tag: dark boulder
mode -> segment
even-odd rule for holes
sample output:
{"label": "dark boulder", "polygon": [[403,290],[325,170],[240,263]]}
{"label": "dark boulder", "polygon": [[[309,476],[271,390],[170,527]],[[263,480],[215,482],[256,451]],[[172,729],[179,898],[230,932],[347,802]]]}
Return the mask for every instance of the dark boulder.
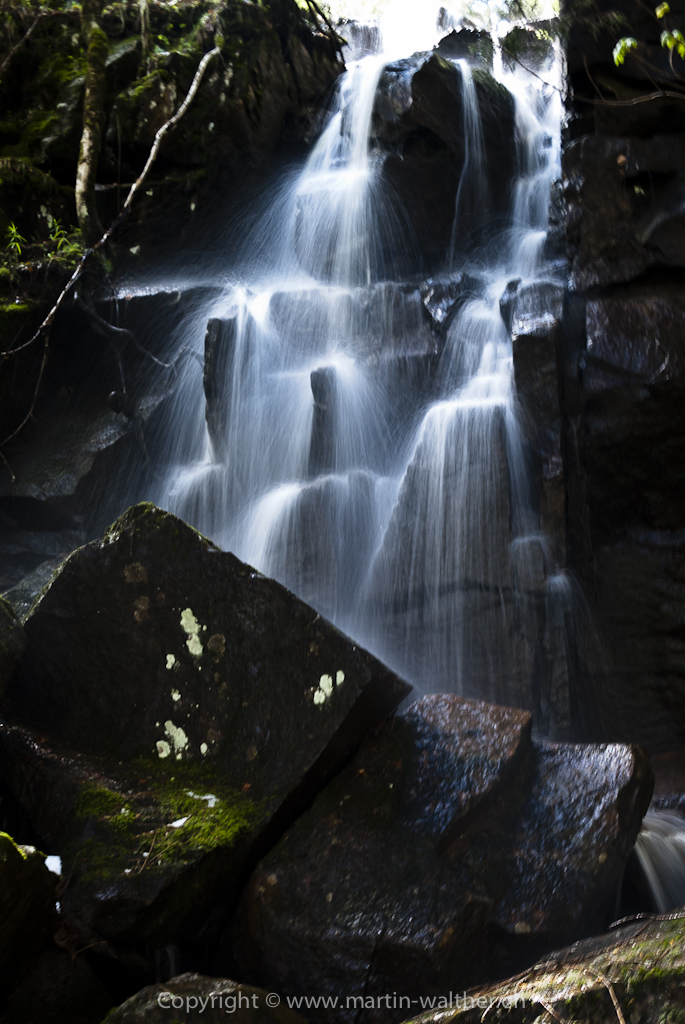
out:
{"label": "dark boulder", "polygon": [[342,765],[359,742],[409,691],[409,687],[288,591],[212,545],[180,520],[148,504],[132,508],[101,538],[76,551],[59,569],[26,620],[28,646],[19,673],[3,700],[3,713],[17,724],[4,726],[0,743],[1,774],[21,800],[38,831],[63,858],[69,882],[61,903],[84,931],[131,943],[142,937],[162,945],[184,929],[188,938],[207,927],[207,910],[219,890],[230,904],[251,857],[277,835]]}
{"label": "dark boulder", "polygon": [[654,794],[652,804],[652,809],[662,809],[675,810],[681,813],[685,810],[685,751],[679,750],[657,755],[651,758],[655,781]]}
{"label": "dark boulder", "polygon": [[[59,943],[48,942],[44,950],[33,958],[27,972],[14,988],[0,1012],[0,1024],[23,1024],[30,1021],[40,1021],[46,1024],[99,1024],[103,1017],[117,1001],[109,994],[85,959],[90,951],[82,951],[78,947],[60,948]],[[61,943],[65,935],[59,930],[55,936]]]}
{"label": "dark boulder", "polygon": [[26,641],[23,631],[14,609],[10,603],[0,596],[0,697],[7,687],[17,662],[25,647]]}
{"label": "dark boulder", "polygon": [[257,868],[243,898],[236,926],[236,954],[251,977],[288,994],[354,995],[342,1009],[316,1009],[316,1021],[388,1021],[406,1018],[409,1005],[384,1001],[388,992],[418,1000],[420,996],[445,994],[529,961],[555,945],[598,929],[611,911],[621,873],[652,792],[648,761],[637,748],[531,745],[529,714],[441,694],[421,699],[366,742],[351,762]]}
{"label": "dark boulder", "polygon": [[41,951],[55,922],[56,876],[46,868],[43,855],[32,847],[18,846],[9,835],[0,832],[0,905],[3,909],[0,924],[0,997],[5,997]]}
{"label": "dark boulder", "polygon": [[[456,198],[465,161],[464,75],[457,65],[435,53],[427,53],[390,64],[385,68],[380,82],[374,114],[373,138],[383,157],[381,180],[395,224],[409,224],[411,244],[421,256],[422,266],[429,270],[443,264],[451,243]],[[477,69],[473,74],[473,88],[480,118],[484,149],[483,169],[477,172],[471,167],[470,173],[484,175],[480,185],[483,196],[476,217],[465,202],[459,226],[460,237],[467,238],[485,223],[486,228],[508,213],[509,181],[506,170],[516,162],[514,99],[508,90],[495,81],[487,71]]]}
{"label": "dark boulder", "polygon": [[171,1016],[182,1019],[187,1024],[211,1024],[229,1019],[240,1024],[304,1024],[303,1018],[286,1007],[273,1004],[274,993],[223,978],[206,977],[191,973],[186,973],[163,983],[148,986],[109,1013],[103,1024],[167,1024]]}
{"label": "dark boulder", "polygon": [[564,158],[565,194],[569,207],[567,222],[572,288],[579,290],[630,280],[654,266],[685,267],[685,255],[683,202],[685,198],[685,136],[661,136],[645,139],[598,136],[588,136],[566,147]]}

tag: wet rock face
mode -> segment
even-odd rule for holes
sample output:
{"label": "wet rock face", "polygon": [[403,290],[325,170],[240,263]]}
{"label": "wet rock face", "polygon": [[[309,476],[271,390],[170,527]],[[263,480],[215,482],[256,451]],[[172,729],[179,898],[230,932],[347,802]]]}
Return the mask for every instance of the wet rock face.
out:
{"label": "wet rock face", "polygon": [[[255,846],[286,825],[349,756],[369,728],[383,720],[410,688],[281,586],[216,548],[180,520],[148,504],[130,509],[101,539],[78,550],[62,566],[26,620],[28,645],[21,669],[3,701],[3,713],[16,725],[4,727],[0,744],[3,776],[20,797],[38,832],[64,857],[66,874],[76,867],[62,903],[83,928],[117,941],[167,941],[185,924],[189,936],[218,891],[233,892]],[[33,779],[29,789],[20,780]]]}
{"label": "wet rock face", "polygon": [[[352,761],[258,867],[243,898],[239,913],[237,954],[249,975],[286,993],[364,993],[364,999],[334,1012],[318,1009],[315,1020],[399,1021],[417,1008],[419,996],[461,990],[482,978],[528,962],[559,940],[590,933],[610,910],[620,875],[651,794],[651,778],[644,754],[626,747],[532,746],[529,714],[442,694],[423,698],[366,742]],[[398,992],[418,1001],[410,1007],[385,1004],[383,995]]]}
{"label": "wet rock face", "polygon": [[[443,263],[451,241],[456,195],[465,158],[464,141],[464,94],[462,73],[454,63],[436,54],[420,54],[388,65],[382,74],[374,117],[374,137],[383,157],[382,183],[396,203],[395,219],[398,224],[410,223],[412,243],[425,270]],[[484,167],[479,173],[485,177],[484,191],[493,219],[508,212],[509,197],[507,180],[502,176],[503,168],[512,166],[516,159],[513,97],[484,70],[474,71],[474,87],[481,118],[485,152]],[[477,226],[469,218],[467,202],[458,230],[465,238]],[[483,223],[483,212],[480,208],[478,220]]]}
{"label": "wet rock face", "polygon": [[[520,409],[522,426],[535,458],[535,468],[539,483],[541,528],[553,547],[552,558],[557,565],[564,565],[566,552],[565,492],[563,469],[563,426],[559,383],[560,367],[560,331],[561,301],[540,303],[540,296],[528,296],[524,289],[518,298],[512,332],[514,382]],[[549,308],[559,307],[557,318],[550,312],[541,310],[540,305]]]}
{"label": "wet rock face", "polygon": [[[685,305],[675,281],[631,287],[581,302],[580,316],[584,317],[575,340],[578,378],[573,382],[571,362],[563,385],[569,398],[565,445],[569,460],[570,528],[571,548],[596,609],[596,626],[605,646],[604,662],[590,652],[581,651],[589,688],[602,708],[605,734],[639,740],[655,752],[679,747],[685,726],[685,682],[683,678],[681,623],[683,608],[680,592],[683,558],[683,497],[685,493],[685,423],[682,415]],[[598,689],[592,681],[605,672],[608,676]]]}
{"label": "wet rock face", "polygon": [[235,318],[214,318],[208,321],[205,338],[203,380],[205,399],[205,415],[208,433],[214,454],[219,461],[224,460],[227,454],[228,430],[231,394],[230,382],[235,369],[235,339],[237,327]]}
{"label": "wet rock face", "polygon": [[[577,11],[567,46],[569,76],[573,94],[562,162],[564,195],[567,205],[566,228],[571,264],[570,286],[561,327],[563,418],[569,564],[583,584],[600,644],[581,643],[578,650],[579,690],[594,708],[585,734],[642,742],[654,753],[682,747],[685,724],[682,617],[684,459],[683,388],[683,337],[685,333],[683,218],[685,159],[685,109],[665,94],[676,86],[675,71],[660,43],[661,21],[639,5],[622,0],[613,10],[626,18],[626,27],[618,31],[612,23],[608,4],[600,0],[592,20]],[[618,69],[610,53],[619,35],[632,35],[639,43]],[[597,102],[597,88],[609,103]]]}
{"label": "wet rock face", "polygon": [[271,1007],[267,1002],[268,993],[264,990],[222,978],[207,977],[187,972],[162,984],[148,986],[109,1013],[104,1024],[166,1024],[170,1017],[180,1015],[186,1024],[211,1024],[228,1018],[241,1024],[304,1024],[303,1018],[288,1008],[281,1006]]}
{"label": "wet rock face", "polygon": [[566,148],[564,163],[566,178],[565,196],[569,205],[567,228],[572,259],[571,284],[577,290],[629,280],[653,266],[684,267],[685,263],[685,223],[683,212],[685,193],[685,138],[662,136],[646,139],[602,136],[586,136]]}
{"label": "wet rock face", "polygon": [[17,662],[25,647],[26,639],[14,609],[4,598],[0,597],[0,696],[4,692],[9,682]]}

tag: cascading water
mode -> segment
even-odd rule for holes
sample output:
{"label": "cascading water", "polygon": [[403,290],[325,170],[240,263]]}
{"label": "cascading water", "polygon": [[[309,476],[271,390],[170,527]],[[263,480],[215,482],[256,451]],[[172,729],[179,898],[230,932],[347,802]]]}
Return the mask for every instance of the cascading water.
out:
{"label": "cascading water", "polygon": [[[177,461],[152,496],[228,549],[286,584],[421,688],[454,691],[523,706],[534,704],[531,687],[546,595],[546,550],[530,495],[525,443],[519,426],[512,377],[511,317],[504,307],[517,282],[528,287],[551,276],[542,255],[550,184],[558,172],[558,97],[533,78],[526,84],[510,75],[502,78],[516,105],[519,161],[511,170],[512,201],[509,222],[492,230],[480,103],[471,69],[465,60],[454,61],[461,80],[464,160],[455,200],[452,241],[438,285],[460,295],[439,353],[435,353],[418,279],[402,280],[395,256],[407,233],[382,177],[382,157],[374,141],[374,113],[383,68],[402,46],[397,24],[391,52],[363,57],[344,74],[326,124],[303,170],[274,193],[230,282],[211,310],[205,348],[206,427],[203,396],[190,368],[176,398],[166,440]],[[463,227],[466,214],[480,218],[477,233]]]}
{"label": "cascading water", "polygon": [[663,810],[651,810],[646,814],[635,848],[635,852],[647,882],[655,910],[662,914],[685,905],[685,818],[676,812]]}

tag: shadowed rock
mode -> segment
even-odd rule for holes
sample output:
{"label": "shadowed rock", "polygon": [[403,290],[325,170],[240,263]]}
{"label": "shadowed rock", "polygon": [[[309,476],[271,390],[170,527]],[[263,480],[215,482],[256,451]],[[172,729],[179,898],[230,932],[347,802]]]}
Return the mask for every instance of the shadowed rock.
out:
{"label": "shadowed rock", "polygon": [[104,1024],[168,1024],[170,1016],[177,1017],[180,1013],[185,1024],[212,1024],[229,1019],[237,1024],[304,1024],[303,1018],[286,1007],[267,1004],[267,996],[274,997],[264,990],[222,978],[205,977],[197,974],[186,973],[161,984],[148,986],[109,1013]]}
{"label": "shadowed rock", "polygon": [[525,975],[459,995],[457,1000],[436,999],[432,1010],[413,1018],[416,1024],[480,1024],[484,1019],[499,1024],[525,1024],[533,1020],[583,1021],[589,1024],[612,1024],[616,1021],[676,1021],[683,1013],[682,975],[685,968],[685,928],[682,920],[634,922],[600,936],[548,955],[543,962]]}
{"label": "shadowed rock", "polygon": [[17,661],[25,647],[25,637],[18,619],[13,608],[8,601],[0,596],[0,697],[8,684],[14,670]]}
{"label": "shadowed rock", "polygon": [[352,761],[258,867],[243,898],[236,933],[241,936],[236,951],[251,976],[286,993],[363,994],[363,1000],[334,1011],[318,1008],[313,1021],[398,1021],[408,1017],[408,1006],[384,1002],[384,994],[395,992],[411,998],[454,991],[529,961],[557,943],[601,927],[612,906],[621,873],[652,791],[648,762],[638,748],[531,745],[528,713],[437,694],[419,701],[365,743]]}
{"label": "shadowed rock", "polygon": [[559,321],[548,313],[538,316],[525,314],[516,317],[512,330],[514,381],[522,415],[521,422],[528,441],[535,454],[540,485],[540,514],[542,530],[552,543],[557,564],[564,565],[566,551],[565,496],[562,455],[562,421],[559,388],[557,351],[560,343]]}
{"label": "shadowed rock", "polygon": [[586,693],[603,706],[605,720],[615,738],[640,740],[654,753],[680,747],[685,726],[685,689],[682,576],[685,551],[685,405],[685,305],[680,284],[667,282],[635,284],[582,303],[581,371],[575,376],[569,359],[563,385],[569,407],[566,426],[567,490],[569,497],[569,529],[576,561],[594,605],[596,626],[604,645],[604,660],[590,650],[580,650]]}
{"label": "shadowed rock", "polygon": [[237,321],[235,317],[224,319],[215,318],[208,321],[205,338],[203,384],[205,399],[205,415],[209,437],[215,457],[220,461],[224,461],[227,455],[228,427],[230,411],[231,383],[234,367]]}
{"label": "shadowed rock", "polygon": [[334,470],[336,461],[337,385],[337,373],[334,367],[322,367],[311,372],[310,378],[314,405],[309,456],[309,476],[314,477]]}
{"label": "shadowed rock", "polygon": [[5,996],[38,954],[47,939],[55,918],[56,877],[45,867],[43,855],[31,847],[18,846],[7,834],[0,832],[0,904],[2,908],[2,919],[0,923],[0,995]]}
{"label": "shadowed rock", "polygon": [[162,944],[182,930],[188,939],[207,926],[207,910],[219,892],[229,903],[251,858],[275,837],[344,763],[361,739],[409,692],[409,687],[282,587],[215,547],[180,520],[148,504],[131,508],[102,538],[75,552],[61,567],[27,619],[28,647],[18,677],[5,696],[3,711],[16,725],[4,725],[0,742],[0,771],[22,801],[37,829],[63,858],[70,881],[62,906],[84,928],[115,941],[132,942],[143,934],[149,942]]}
{"label": "shadowed rock", "polygon": [[681,137],[657,136],[649,139],[589,136],[568,145],[564,154],[565,196],[569,205],[567,231],[572,262],[571,287],[578,290],[634,279],[651,266],[684,267],[685,263],[684,203],[685,199],[685,140]]}

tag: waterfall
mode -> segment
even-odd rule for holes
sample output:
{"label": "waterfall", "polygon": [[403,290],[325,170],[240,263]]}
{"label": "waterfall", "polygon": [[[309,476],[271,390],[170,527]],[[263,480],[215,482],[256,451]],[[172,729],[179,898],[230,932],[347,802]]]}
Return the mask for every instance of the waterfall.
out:
{"label": "waterfall", "polygon": [[636,844],[635,851],[640,865],[645,875],[656,910],[660,913],[665,913],[685,905],[685,818],[673,811],[659,810],[651,810],[646,815]]}
{"label": "waterfall", "polygon": [[454,264],[461,240],[459,233],[461,216],[467,207],[480,209],[482,220],[486,221],[488,213],[488,199],[484,185],[484,147],[480,111],[472,71],[466,59],[455,60],[461,74],[464,120],[464,163],[457,192],[450,250],[450,262]]}
{"label": "waterfall", "polygon": [[[204,395],[189,369],[182,380],[165,428],[166,466],[150,496],[247,561],[288,586],[422,689],[458,692],[534,709],[534,685],[548,607],[561,623],[564,588],[546,580],[552,569],[531,492],[529,466],[513,382],[511,329],[518,291],[554,279],[543,253],[550,183],[558,173],[559,104],[554,90],[501,73],[516,110],[518,157],[511,169],[511,203],[507,224],[491,224],[482,102],[477,80],[465,59],[454,61],[461,84],[463,163],[450,218],[453,239],[442,272],[429,282],[397,270],[410,235],[385,181],[374,119],[385,66],[437,41],[438,4],[416,25],[399,17],[396,0],[381,23],[385,51],[376,54],[378,35],[367,27],[352,40],[361,56],[342,77],[317,139],[302,170],[286,174],[272,191],[220,290],[206,310]],[[427,295],[448,295],[436,348]],[[557,699],[566,710],[546,719],[568,723],[568,692]],[[478,238],[461,228],[465,214],[479,221]],[[200,324],[189,341],[199,352],[203,343]]]}

